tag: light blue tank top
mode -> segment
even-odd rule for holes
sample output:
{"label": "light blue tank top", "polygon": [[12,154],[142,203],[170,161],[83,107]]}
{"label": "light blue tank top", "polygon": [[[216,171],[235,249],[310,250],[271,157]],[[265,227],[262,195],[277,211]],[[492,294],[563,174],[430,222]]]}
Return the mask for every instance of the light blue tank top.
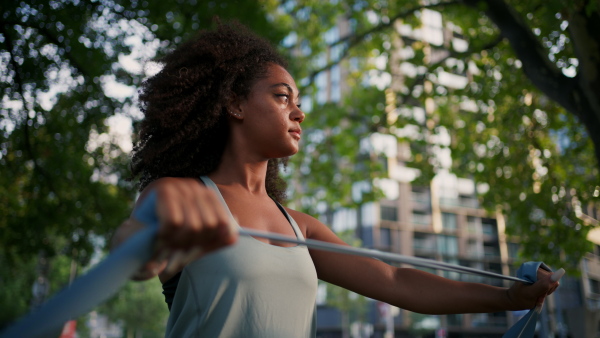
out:
{"label": "light blue tank top", "polygon": [[[235,245],[219,250],[191,263],[183,269],[174,297],[166,332],[166,337],[262,337],[314,337],[316,333],[316,314],[315,303],[317,288],[317,274],[307,248],[303,246],[285,247],[274,246],[250,237],[241,237]],[[232,222],[237,225],[216,185],[207,177],[200,177],[206,186],[215,191],[228,212]],[[283,210],[299,240],[304,238],[296,222]]]}

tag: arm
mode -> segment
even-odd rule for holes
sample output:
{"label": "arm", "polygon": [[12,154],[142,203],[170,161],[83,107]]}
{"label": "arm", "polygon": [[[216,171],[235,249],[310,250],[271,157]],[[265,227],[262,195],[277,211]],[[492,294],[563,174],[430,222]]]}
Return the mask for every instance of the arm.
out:
{"label": "arm", "polygon": [[[542,301],[544,296],[552,292],[559,284],[550,281],[550,274],[542,271],[538,282],[530,286],[516,282],[510,289],[482,284],[454,281],[412,268],[397,268],[377,260],[362,257],[312,250],[310,251],[319,278],[330,283],[343,287],[368,297],[382,301],[411,311],[430,314],[469,313],[527,309]],[[328,227],[310,216],[290,210],[290,214],[305,228],[307,238],[345,245]]]}
{"label": "arm", "polygon": [[[162,178],[153,182],[145,188],[136,204],[136,209],[151,190],[157,192],[156,211],[159,222],[156,248],[152,260],[145,265],[132,279],[137,280],[146,280],[152,278],[158,274],[161,280],[165,281],[177,273],[188,263],[204,254],[235,242],[237,238],[237,231],[234,226],[230,224],[228,216],[214,193],[194,179],[182,178]],[[116,231],[111,242],[111,248],[115,248],[146,226],[130,216]]]}

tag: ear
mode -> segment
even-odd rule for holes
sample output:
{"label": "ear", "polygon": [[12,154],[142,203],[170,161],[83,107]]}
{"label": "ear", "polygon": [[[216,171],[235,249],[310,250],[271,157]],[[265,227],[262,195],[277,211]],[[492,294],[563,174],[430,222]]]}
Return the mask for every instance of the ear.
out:
{"label": "ear", "polygon": [[242,103],[238,98],[234,98],[227,106],[227,110],[230,117],[241,120],[244,118],[244,115],[242,107]]}
{"label": "ear", "polygon": [[228,113],[231,118],[242,120],[243,119],[243,115],[239,110],[229,109],[228,108]]}

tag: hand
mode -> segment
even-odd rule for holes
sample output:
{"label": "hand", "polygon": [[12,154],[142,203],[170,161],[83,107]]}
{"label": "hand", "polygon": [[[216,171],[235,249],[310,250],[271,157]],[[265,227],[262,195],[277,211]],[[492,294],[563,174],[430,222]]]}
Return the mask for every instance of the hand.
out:
{"label": "hand", "polygon": [[507,291],[507,296],[511,304],[511,310],[517,310],[530,309],[543,304],[545,297],[553,293],[561,283],[552,280],[552,272],[539,268],[537,272],[537,281],[533,284],[528,284],[519,282],[515,282]]}
{"label": "hand", "polygon": [[152,276],[163,270],[168,276],[180,270],[187,264],[204,254],[234,243],[237,239],[237,228],[230,222],[229,217],[215,193],[194,179],[184,178],[163,178],[154,182],[146,188],[140,200],[144,198],[148,191],[156,190],[156,211],[159,222],[157,245],[154,259],[148,263],[145,270],[152,269]]}

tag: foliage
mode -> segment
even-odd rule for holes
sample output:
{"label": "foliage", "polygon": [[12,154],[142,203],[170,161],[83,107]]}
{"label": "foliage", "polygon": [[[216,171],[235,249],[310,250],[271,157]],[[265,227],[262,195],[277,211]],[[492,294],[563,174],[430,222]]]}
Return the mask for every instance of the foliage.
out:
{"label": "foliage", "polygon": [[[344,207],[356,207],[363,203],[379,198],[381,194],[371,184],[372,179],[386,175],[380,162],[369,154],[363,143],[374,131],[370,127],[377,111],[376,105],[383,93],[375,88],[356,88],[345,100],[344,105],[328,104],[318,106],[309,113],[303,125],[303,146],[299,154],[292,158],[293,170],[294,193],[298,201],[297,208],[314,215],[324,212],[318,208],[326,205],[329,211]],[[359,195],[354,191],[356,182],[364,182],[366,185]]]}
{"label": "foliage", "polygon": [[47,283],[48,291],[51,295],[69,284],[70,276],[71,258],[67,256],[59,256],[48,259],[44,267],[40,266],[40,259],[36,256],[17,256],[13,258],[17,261],[8,261],[6,256],[0,254],[0,284],[3,286],[0,290],[0,297],[4,306],[0,306],[0,329],[10,324],[15,317],[25,314],[30,309],[31,303],[31,297],[24,297],[24,295],[31,295],[33,286],[38,276],[40,269],[47,269]]}
{"label": "foliage", "polygon": [[[522,244],[523,259],[539,259],[556,266],[566,265],[573,271],[582,255],[588,250],[587,232],[599,222],[585,215],[598,209],[600,190],[598,163],[600,126],[598,96],[598,35],[599,9],[594,2],[469,0],[465,1],[445,1],[421,5],[409,2],[355,1],[324,5],[311,1],[287,2],[296,29],[291,49],[297,51],[294,55],[306,69],[299,72],[302,83],[318,82],[318,73],[334,70],[338,64],[363,66],[364,82],[350,79],[350,83],[373,83],[387,73],[391,102],[381,96],[369,104],[377,107],[376,117],[391,111],[393,119],[380,118],[378,123],[370,123],[368,129],[397,134],[400,140],[411,144],[412,162],[406,164],[421,169],[420,181],[426,182],[439,170],[450,170],[462,177],[471,177],[484,188],[479,190],[483,205],[492,211],[499,205],[508,217],[507,232]],[[354,97],[351,104],[340,103],[335,110],[329,106],[317,107],[307,117],[307,122],[316,117],[320,121],[336,120],[326,115],[339,115],[356,106],[359,99]],[[432,27],[423,25],[421,19],[438,15],[430,10],[438,11],[446,28],[444,43],[436,43]],[[436,154],[444,149],[450,149],[454,157],[450,167]],[[449,85],[445,78],[467,77],[467,85]],[[366,67],[373,58],[383,60],[384,66]],[[314,170],[335,167],[336,162],[325,162]],[[340,187],[335,184],[326,189],[333,197]],[[354,130],[366,120],[345,126],[345,130]],[[423,114],[409,114],[415,107],[422,108]],[[315,148],[309,139],[306,148],[311,152]],[[449,135],[450,142],[443,141],[441,135]],[[308,22],[319,23],[302,30]]]}
{"label": "foliage", "polygon": [[[271,1],[178,1],[177,7],[169,2],[116,0],[83,1],[73,0],[33,1],[4,1],[0,11],[0,133],[0,256],[6,265],[0,277],[19,300],[1,303],[2,321],[10,321],[27,309],[31,299],[31,284],[36,277],[35,267],[38,257],[50,260],[65,254],[81,266],[88,264],[92,255],[106,243],[112,232],[128,214],[134,197],[134,186],[129,182],[127,145],[110,133],[111,116],[136,117],[135,87],[146,77],[145,62],[156,56],[156,50],[160,47],[159,55],[200,29],[211,26],[215,15],[223,19],[234,18],[248,24],[260,34],[278,42],[283,37],[282,28],[285,24],[269,13],[276,4]],[[21,275],[12,284],[17,269],[21,269]]]}
{"label": "foliage", "polygon": [[[452,143],[431,146],[426,142],[413,142],[415,164],[430,174],[443,167],[433,154],[434,148],[450,148],[455,156],[452,171],[490,185],[489,191],[481,194],[486,207],[501,205],[510,217],[508,231],[522,240],[525,255],[554,263],[575,263],[586,248],[587,223],[580,221],[588,205],[597,204],[600,193],[597,164],[600,133],[597,127],[598,73],[598,18],[600,10],[595,1],[449,1],[419,5],[414,2],[365,0],[357,1],[212,1],[178,0],[176,6],[169,2],[102,0],[92,2],[73,0],[51,1],[32,0],[25,2],[2,2],[0,36],[0,256],[7,265],[0,273],[4,285],[21,268],[22,275],[9,288],[23,297],[14,303],[24,308],[31,298],[27,288],[35,277],[36,257],[68,256],[80,265],[86,264],[98,246],[127,215],[135,190],[127,180],[127,152],[109,135],[109,117],[119,114],[135,116],[134,89],[146,75],[145,69],[124,61],[143,62],[163,53],[201,28],[210,26],[212,17],[236,18],[278,44],[291,56],[292,70],[304,92],[315,100],[306,122],[305,151],[291,162],[298,182],[318,182],[292,187],[303,199],[300,208],[313,213],[319,203],[334,207],[352,206],[362,201],[352,197],[350,183],[384,175],[381,166],[360,152],[362,140],[373,131],[393,132],[410,124],[418,127],[423,140],[445,130],[452,135]],[[397,35],[395,28],[402,24],[419,29],[424,7],[440,11],[446,23],[453,22],[452,36],[468,41],[469,50],[460,50],[453,44],[438,46]],[[343,101],[322,106],[316,82],[340,64],[339,72],[347,71],[347,83],[340,83]],[[396,121],[388,121],[386,108],[422,106],[433,104],[422,122],[401,115]],[[471,77],[467,87],[450,89],[439,84],[442,71]],[[396,101],[390,102],[380,89],[367,87],[377,79],[387,83]],[[418,71],[413,77],[398,71],[400,62],[411,62]],[[516,31],[508,29],[492,9],[513,9],[505,18]],[[377,198],[375,189],[367,189],[361,200]],[[406,53],[396,54],[398,46]],[[109,92],[109,84],[118,91]]]}
{"label": "foliage", "polygon": [[124,333],[131,333],[123,336],[137,336],[142,333],[144,337],[160,337],[164,336],[168,315],[168,309],[163,296],[160,282],[156,279],[142,283],[131,281],[112,298],[97,309],[98,312],[107,316],[109,320],[122,324]]}

